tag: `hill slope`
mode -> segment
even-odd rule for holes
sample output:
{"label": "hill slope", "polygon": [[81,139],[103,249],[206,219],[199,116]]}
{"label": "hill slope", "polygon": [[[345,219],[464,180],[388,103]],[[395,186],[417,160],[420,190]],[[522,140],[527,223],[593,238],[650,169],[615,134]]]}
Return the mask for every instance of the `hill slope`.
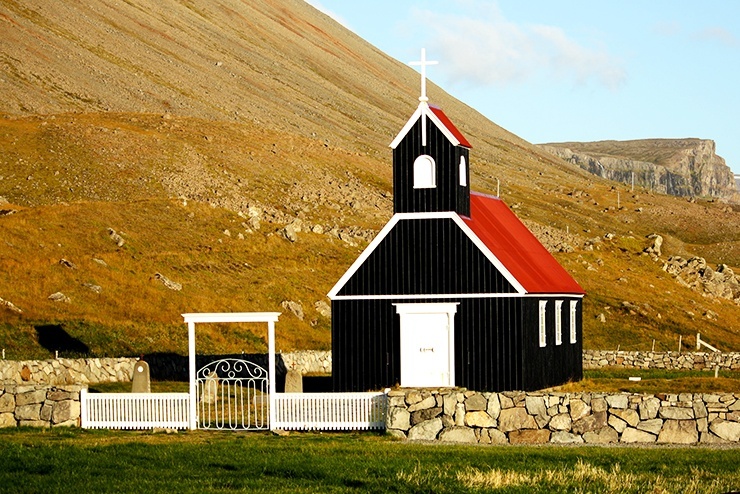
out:
{"label": "hill slope", "polygon": [[[0,112],[0,229],[0,307],[0,344],[11,358],[49,355],[49,350],[83,348],[65,342],[76,341],[96,354],[186,352],[186,332],[179,313],[202,311],[279,311],[278,348],[329,348],[331,334],[325,294],[392,214],[391,154],[387,146],[417,105],[418,73],[382,53],[301,1],[95,1],[87,2],[1,1],[0,14],[4,34],[0,39]],[[502,195],[587,290],[584,324],[587,348],[651,348],[675,348],[679,333],[686,341],[696,333],[723,349],[740,349],[740,305],[677,282],[661,263],[641,254],[653,232],[664,236],[662,257],[701,255],[710,263],[740,267],[740,212],[738,208],[700,200],[693,203],[600,179],[520,139],[431,84],[428,91],[471,142],[472,188]],[[198,350],[218,352],[265,350],[263,327],[204,327]]]}

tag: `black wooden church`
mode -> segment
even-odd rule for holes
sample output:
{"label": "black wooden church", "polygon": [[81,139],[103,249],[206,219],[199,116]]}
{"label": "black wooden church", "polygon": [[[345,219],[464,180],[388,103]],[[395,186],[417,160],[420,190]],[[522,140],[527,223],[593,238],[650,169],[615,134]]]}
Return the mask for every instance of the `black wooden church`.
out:
{"label": "black wooden church", "polygon": [[330,292],[332,315],[333,386],[335,391],[365,391],[399,385],[403,387],[463,387],[479,391],[535,390],[582,378],[582,289],[499,198],[470,192],[469,153],[471,145],[440,108],[429,105],[426,95],[425,58],[422,50],[422,92],[417,110],[390,145],[393,151],[394,215]]}

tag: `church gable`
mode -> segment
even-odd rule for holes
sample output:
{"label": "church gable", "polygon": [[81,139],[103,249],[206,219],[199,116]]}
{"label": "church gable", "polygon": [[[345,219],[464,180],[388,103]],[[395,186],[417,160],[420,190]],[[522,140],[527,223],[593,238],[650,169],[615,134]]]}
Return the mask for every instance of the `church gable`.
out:
{"label": "church gable", "polygon": [[429,296],[500,294],[515,294],[521,292],[521,287],[505,268],[483,250],[477,238],[471,235],[460,218],[455,214],[437,215],[399,215],[389,222],[390,228],[381,232],[329,294],[332,299],[345,297],[394,298]]}

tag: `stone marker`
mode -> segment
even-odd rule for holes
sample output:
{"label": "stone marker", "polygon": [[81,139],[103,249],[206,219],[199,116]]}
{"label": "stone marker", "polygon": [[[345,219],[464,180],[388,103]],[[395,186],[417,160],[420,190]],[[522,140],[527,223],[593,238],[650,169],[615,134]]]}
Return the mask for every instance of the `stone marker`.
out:
{"label": "stone marker", "polygon": [[202,392],[201,401],[206,404],[211,404],[216,403],[217,399],[219,380],[218,375],[214,370],[206,377]]}
{"label": "stone marker", "polygon": [[289,370],[286,374],[285,383],[285,393],[303,393],[303,383],[302,376],[301,372],[293,370]]}
{"label": "stone marker", "polygon": [[151,393],[150,376],[149,364],[142,360],[138,360],[134,368],[132,379],[132,393]]}

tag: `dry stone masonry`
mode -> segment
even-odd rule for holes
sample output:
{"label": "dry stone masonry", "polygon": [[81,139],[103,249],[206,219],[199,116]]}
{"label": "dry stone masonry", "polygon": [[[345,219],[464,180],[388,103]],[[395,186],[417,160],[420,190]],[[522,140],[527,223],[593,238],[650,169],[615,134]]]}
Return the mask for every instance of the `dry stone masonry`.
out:
{"label": "dry stone masonry", "polygon": [[13,384],[50,384],[55,385],[78,384],[92,384],[106,382],[126,382],[130,381],[137,358],[100,358],[72,359],[60,358],[50,360],[20,361],[4,360],[0,361],[0,383]]}
{"label": "dry stone masonry", "polygon": [[332,356],[331,351],[295,351],[297,352],[282,353],[281,355],[284,363],[287,370],[291,370],[299,372],[304,375],[309,374],[330,374],[332,370]]}
{"label": "dry stone masonry", "polygon": [[[133,373],[137,358],[118,358],[58,359],[34,361],[22,361],[0,360],[0,382],[19,384],[94,384],[104,382],[129,382]],[[596,369],[604,367],[611,367],[631,369],[672,369],[713,370],[718,367],[722,370],[740,370],[740,353],[668,352],[643,352],[584,350],[583,355],[583,369]],[[306,350],[282,353],[282,358],[287,370],[297,371],[304,375],[308,374],[321,375],[330,374],[332,370],[332,358],[331,351]]]}
{"label": "dry stone masonry", "polygon": [[19,386],[12,384],[8,385],[0,385],[0,428],[21,426],[44,427],[71,426],[79,426],[80,414],[80,390],[84,387],[76,385],[55,386],[29,385]]}
{"label": "dry stone masonry", "polygon": [[597,369],[605,367],[611,367],[629,369],[656,369],[715,370],[718,366],[720,370],[740,370],[740,353],[736,352],[727,353],[681,352],[656,352],[585,350],[583,354],[583,369]]}
{"label": "dry stone masonry", "polygon": [[740,394],[682,394],[648,395],[630,394],[507,392],[499,393],[480,393],[463,389],[404,389],[389,391],[386,430],[390,434],[401,439],[490,444],[539,444],[550,443],[567,444],[648,443],[671,444],[722,443],[740,441]]}

